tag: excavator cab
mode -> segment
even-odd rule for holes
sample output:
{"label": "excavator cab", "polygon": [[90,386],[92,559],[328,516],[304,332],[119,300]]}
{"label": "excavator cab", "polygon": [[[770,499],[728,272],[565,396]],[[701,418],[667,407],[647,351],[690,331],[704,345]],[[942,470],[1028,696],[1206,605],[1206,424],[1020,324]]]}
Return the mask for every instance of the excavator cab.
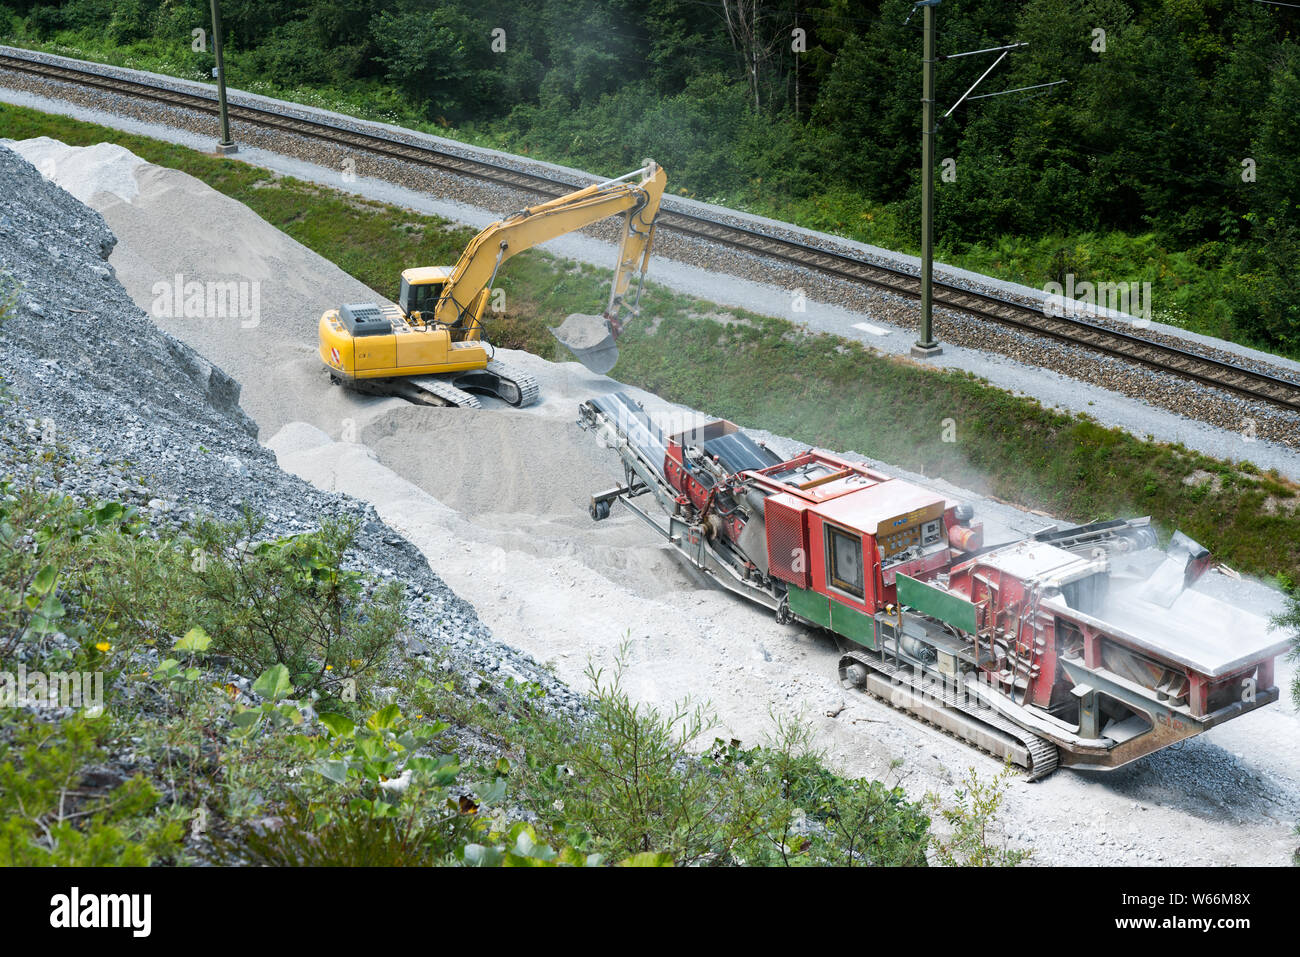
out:
{"label": "excavator cab", "polygon": [[428,322],[432,321],[438,302],[446,290],[446,285],[450,277],[450,270],[444,267],[424,267],[406,270],[402,273],[398,303],[403,314],[413,321]]}
{"label": "excavator cab", "polygon": [[[453,270],[447,267],[416,267],[402,272],[398,304],[403,313],[411,322],[426,325],[432,324],[440,301],[447,293]],[[460,317],[446,326],[451,333],[453,341],[465,341],[481,338],[481,325],[479,321],[486,303],[489,290],[480,291],[472,305]]]}

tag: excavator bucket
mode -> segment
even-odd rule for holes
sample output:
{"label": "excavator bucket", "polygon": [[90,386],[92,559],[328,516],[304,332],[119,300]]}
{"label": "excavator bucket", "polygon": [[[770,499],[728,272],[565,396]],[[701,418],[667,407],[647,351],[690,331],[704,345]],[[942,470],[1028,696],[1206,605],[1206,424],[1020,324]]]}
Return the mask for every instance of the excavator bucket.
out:
{"label": "excavator bucket", "polygon": [[606,374],[614,368],[619,354],[616,339],[609,323],[603,316],[574,314],[568,316],[559,327],[549,327],[553,336],[587,368],[596,374]]}

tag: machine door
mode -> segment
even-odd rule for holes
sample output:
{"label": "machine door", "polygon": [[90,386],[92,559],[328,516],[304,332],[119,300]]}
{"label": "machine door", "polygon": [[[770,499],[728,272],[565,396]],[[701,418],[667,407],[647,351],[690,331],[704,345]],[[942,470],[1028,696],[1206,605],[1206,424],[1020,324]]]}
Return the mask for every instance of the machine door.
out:
{"label": "machine door", "polygon": [[864,563],[862,534],[825,523],[827,558],[827,584],[831,587],[854,597],[861,601],[865,599],[864,584]]}
{"label": "machine door", "polygon": [[399,304],[404,314],[420,313],[425,321],[431,320],[438,301],[445,288],[445,280],[435,282],[411,284],[403,277],[400,289]]}

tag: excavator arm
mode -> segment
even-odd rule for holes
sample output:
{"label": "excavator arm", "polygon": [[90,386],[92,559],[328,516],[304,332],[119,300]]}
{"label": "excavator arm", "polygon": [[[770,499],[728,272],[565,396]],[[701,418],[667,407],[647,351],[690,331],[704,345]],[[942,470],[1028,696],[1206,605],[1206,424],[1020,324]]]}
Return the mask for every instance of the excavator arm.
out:
{"label": "excavator arm", "polygon": [[[572,193],[523,210],[487,226],[470,242],[455,265],[434,310],[432,321],[469,331],[479,324],[474,308],[484,290],[490,287],[501,265],[513,255],[616,214],[625,214],[619,254],[606,313],[600,318],[608,341],[603,350],[614,349],[612,341],[622,329],[625,312],[635,317],[641,282],[648,263],[656,220],[666,180],[664,170],[649,159],[644,167],[622,177],[589,186]],[[580,357],[592,348],[587,335],[575,346],[558,333],[556,337]],[[634,274],[638,279],[637,292],[630,304],[626,301]]]}

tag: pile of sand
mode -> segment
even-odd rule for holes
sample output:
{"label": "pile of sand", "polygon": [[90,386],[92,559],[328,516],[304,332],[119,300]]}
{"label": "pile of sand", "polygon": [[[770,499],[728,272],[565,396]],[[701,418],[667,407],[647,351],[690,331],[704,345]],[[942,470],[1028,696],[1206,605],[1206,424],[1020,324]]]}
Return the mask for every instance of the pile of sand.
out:
{"label": "pile of sand", "polygon": [[572,348],[591,348],[605,341],[610,336],[609,327],[603,316],[589,315],[576,313],[568,315],[562,324],[551,331],[564,343]]}
{"label": "pile of sand", "polygon": [[140,193],[135,173],[145,162],[123,147],[110,143],[100,143],[85,147],[71,147],[47,136],[20,141],[2,140],[5,144],[33,164],[46,179],[56,183],[82,202],[91,205],[93,198],[110,196],[129,203]]}
{"label": "pile of sand", "polygon": [[588,499],[595,486],[608,487],[622,478],[616,457],[601,449],[574,421],[553,417],[525,416],[506,411],[440,410],[409,407],[392,409],[367,424],[358,439],[377,453],[379,461],[464,514],[506,514],[577,517],[588,523]]}

